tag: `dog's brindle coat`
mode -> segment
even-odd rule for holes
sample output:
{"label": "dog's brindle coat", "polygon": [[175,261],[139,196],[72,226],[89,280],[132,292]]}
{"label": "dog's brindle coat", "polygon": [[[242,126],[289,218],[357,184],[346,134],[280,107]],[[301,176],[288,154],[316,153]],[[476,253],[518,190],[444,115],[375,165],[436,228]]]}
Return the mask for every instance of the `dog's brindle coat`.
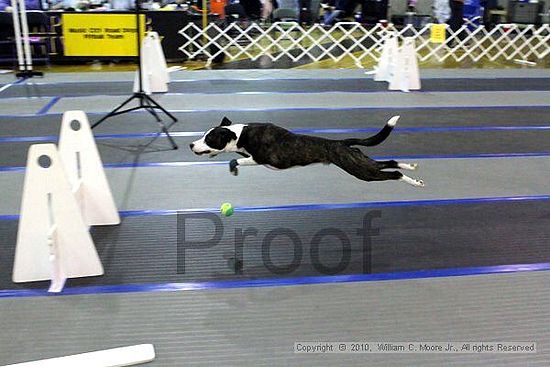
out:
{"label": "dog's brindle coat", "polygon": [[194,153],[199,155],[208,154],[212,157],[224,152],[236,152],[246,158],[230,160],[230,173],[238,175],[238,166],[251,165],[263,165],[275,169],[284,169],[296,166],[304,166],[315,163],[334,164],[361,180],[368,181],[402,180],[415,186],[424,186],[423,181],[413,179],[397,171],[382,171],[386,169],[416,169],[417,165],[400,163],[393,160],[385,161],[376,161],[368,157],[357,148],[352,146],[373,146],[381,143],[389,136],[399,117],[398,115],[389,120],[382,130],[375,135],[364,139],[354,139],[334,140],[304,135],[295,134],[285,129],[272,124],[265,123],[239,124],[232,125],[231,121],[225,116],[219,126],[209,130],[202,138],[189,145]]}

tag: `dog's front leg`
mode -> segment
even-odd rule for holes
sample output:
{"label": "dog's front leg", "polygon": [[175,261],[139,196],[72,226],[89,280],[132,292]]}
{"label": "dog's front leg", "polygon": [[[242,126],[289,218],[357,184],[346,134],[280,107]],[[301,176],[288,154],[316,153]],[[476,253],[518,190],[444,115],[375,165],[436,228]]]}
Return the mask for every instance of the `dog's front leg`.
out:
{"label": "dog's front leg", "polygon": [[257,165],[258,163],[254,161],[255,160],[251,157],[246,157],[248,158],[244,158],[234,159],[229,162],[230,172],[230,173],[234,175],[238,175],[238,166],[242,165],[243,166],[248,166]]}

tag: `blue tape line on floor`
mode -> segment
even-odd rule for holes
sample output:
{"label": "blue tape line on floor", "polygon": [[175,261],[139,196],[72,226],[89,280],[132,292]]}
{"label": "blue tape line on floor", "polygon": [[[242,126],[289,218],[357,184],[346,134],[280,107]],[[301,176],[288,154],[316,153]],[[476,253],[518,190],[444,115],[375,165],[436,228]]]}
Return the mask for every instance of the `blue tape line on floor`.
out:
{"label": "blue tape line on floor", "polygon": [[333,284],[380,281],[403,280],[491,274],[500,274],[524,272],[545,271],[550,270],[550,263],[537,263],[535,264],[521,264],[477,267],[424,270],[405,272],[370,274],[340,275],[312,277],[277,278],[250,280],[207,282],[170,283],[133,284],[78,287],[68,287],[61,293],[49,293],[43,289],[30,289],[0,290],[0,298],[11,298],[45,296],[62,296],[125,293],[167,292],[197,290],[211,290],[262,287],[272,287],[306,285]]}
{"label": "blue tape line on floor", "polygon": [[[332,204],[302,204],[271,206],[258,206],[238,207],[234,208],[234,212],[258,212],[281,211],[301,211],[328,210],[385,207],[414,206],[456,205],[477,204],[482,204],[500,202],[539,201],[545,201],[550,200],[550,195],[534,195],[532,196],[487,197],[476,198],[442,199],[397,201],[363,202]],[[178,213],[195,212],[219,212],[219,208],[197,208],[193,209],[169,210],[144,210],[122,211],[120,213],[122,217],[149,216],[174,215]]]}
{"label": "blue tape line on floor", "polygon": [[48,103],[39,110],[36,114],[39,115],[43,115],[47,113],[61,98],[62,97],[53,97]]}
{"label": "blue tape line on floor", "polygon": [[[550,195],[535,195],[531,196],[514,196],[446,199],[411,200],[407,201],[389,201],[367,202],[340,203],[328,204],[299,204],[268,206],[247,206],[237,207],[234,209],[236,213],[245,212],[295,211],[331,210],[344,209],[368,208],[381,207],[418,206],[453,205],[482,204],[501,202],[516,202],[539,201],[546,201],[550,200]],[[204,212],[219,212],[219,208],[190,208],[188,209],[152,210],[132,210],[120,211],[121,217],[158,216],[175,215],[179,213]],[[0,215],[0,220],[18,220],[19,215]]]}

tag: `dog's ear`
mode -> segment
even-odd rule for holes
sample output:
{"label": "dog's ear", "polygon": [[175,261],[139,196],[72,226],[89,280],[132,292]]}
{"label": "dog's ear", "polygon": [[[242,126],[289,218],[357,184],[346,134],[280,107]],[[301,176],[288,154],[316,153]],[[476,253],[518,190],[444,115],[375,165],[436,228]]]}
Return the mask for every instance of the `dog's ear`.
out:
{"label": "dog's ear", "polygon": [[237,135],[232,131],[228,129],[224,129],[225,131],[225,136],[227,140],[228,138],[227,142],[230,142],[232,140],[237,140]]}
{"label": "dog's ear", "polygon": [[220,125],[221,126],[230,126],[232,123],[233,122],[226,117],[224,117],[221,122]]}

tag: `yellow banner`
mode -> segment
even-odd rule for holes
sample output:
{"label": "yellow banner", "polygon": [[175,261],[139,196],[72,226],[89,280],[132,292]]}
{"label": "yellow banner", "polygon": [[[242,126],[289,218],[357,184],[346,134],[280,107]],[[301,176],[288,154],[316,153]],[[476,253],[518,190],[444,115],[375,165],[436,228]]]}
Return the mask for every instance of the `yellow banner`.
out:
{"label": "yellow banner", "polygon": [[[134,14],[111,14],[103,13],[99,14],[89,13],[82,13],[80,14],[63,14],[62,19],[62,25],[64,41],[64,56],[137,56],[136,23],[136,19]],[[140,30],[145,34],[145,16],[140,14]]]}
{"label": "yellow banner", "polygon": [[430,41],[433,43],[444,43],[446,40],[446,24],[434,24],[431,26],[431,30]]}

